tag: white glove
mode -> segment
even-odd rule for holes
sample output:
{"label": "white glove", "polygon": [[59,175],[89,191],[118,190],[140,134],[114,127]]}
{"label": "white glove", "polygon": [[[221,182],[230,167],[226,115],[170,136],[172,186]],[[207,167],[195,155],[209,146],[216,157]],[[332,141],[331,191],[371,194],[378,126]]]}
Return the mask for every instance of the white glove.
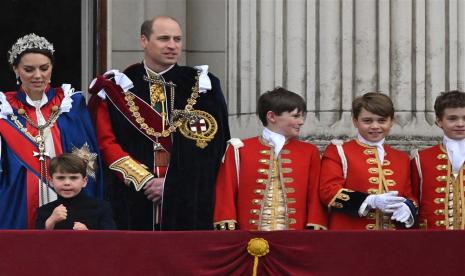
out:
{"label": "white glove", "polygon": [[369,195],[362,204],[359,209],[359,215],[364,216],[368,213],[368,208],[377,209],[384,213],[393,213],[387,206],[391,205],[404,202],[406,199],[403,197],[397,197],[398,191],[391,191],[386,193],[377,195]]}
{"label": "white glove", "polygon": [[414,221],[413,216],[409,207],[404,203],[395,203],[397,204],[388,205],[388,211],[394,213],[391,217],[391,219],[405,224],[406,227],[409,228],[414,224]]}

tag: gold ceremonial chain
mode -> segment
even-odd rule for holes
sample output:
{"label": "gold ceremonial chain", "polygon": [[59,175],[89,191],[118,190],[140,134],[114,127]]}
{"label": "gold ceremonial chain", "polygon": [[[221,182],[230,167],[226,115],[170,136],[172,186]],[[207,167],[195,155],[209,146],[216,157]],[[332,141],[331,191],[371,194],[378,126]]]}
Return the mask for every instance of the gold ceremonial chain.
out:
{"label": "gold ceremonial chain", "polygon": [[156,77],[149,76],[149,82],[154,84],[150,84],[150,92],[151,104],[152,106],[156,104],[158,102],[165,102],[166,99],[163,87],[164,84],[163,81]]}
{"label": "gold ceremonial chain", "polygon": [[[145,74],[143,77],[144,80],[149,82],[151,106],[154,107],[155,104],[161,99],[165,102],[166,98],[163,88],[164,85],[168,85],[170,88],[170,110],[174,110],[175,89],[174,89],[177,85],[172,82],[173,81],[166,82],[160,77],[156,76],[152,76],[149,72],[147,72],[148,78]],[[158,87],[151,87],[154,86],[150,83],[160,84],[161,86],[155,85]]]}
{"label": "gold ceremonial chain", "polygon": [[[40,187],[48,186],[46,182],[48,178],[48,171],[46,167],[45,156],[48,156],[48,154],[45,150],[45,139],[44,130],[48,127],[52,125],[59,118],[59,114],[60,108],[57,106],[53,106],[51,115],[45,123],[41,125],[34,123],[29,117],[24,109],[18,109],[18,114],[24,118],[34,128],[38,130],[38,135],[34,137],[21,123],[15,115],[10,115],[10,119],[16,124],[20,131],[24,133],[28,137],[32,140],[36,142],[38,147],[39,152],[33,152],[33,156],[38,157],[40,164],[40,174],[39,183]],[[41,198],[42,202],[45,202],[43,193],[41,193]],[[49,198],[48,189],[46,189],[47,193],[47,198]]]}
{"label": "gold ceremonial chain", "polygon": [[[166,119],[167,113],[166,115],[165,104],[166,100],[165,91],[165,85],[164,81],[161,76],[157,75],[154,76],[149,73],[148,72],[148,76],[150,88],[150,96],[151,104],[152,108],[156,109],[157,104],[159,104],[161,110],[159,110],[162,118],[162,131],[166,130],[165,129]],[[174,91],[173,86],[171,86],[171,92],[173,93]]]}
{"label": "gold ceremonial chain", "polygon": [[39,130],[42,130],[48,127],[58,119],[59,115],[60,108],[58,106],[54,105],[52,108],[52,113],[47,121],[42,125],[35,124],[29,117],[24,109],[20,108],[19,110],[18,108],[18,114],[25,118],[28,123],[33,127]]}
{"label": "gold ceremonial chain", "polygon": [[[186,120],[190,117],[189,113],[193,110],[193,106],[195,105],[199,96],[199,78],[197,75],[195,78],[196,82],[192,88],[192,92],[190,97],[187,101],[187,103],[184,110],[174,110],[174,92],[171,93],[171,106],[172,114],[170,122],[168,129],[163,129],[162,132],[156,132],[154,128],[150,127],[145,123],[146,119],[142,117],[139,111],[140,109],[134,101],[135,96],[127,92],[124,98],[129,109],[141,129],[149,136],[155,137],[157,139],[160,137],[167,137],[177,129]],[[173,91],[175,89],[171,86]]]}

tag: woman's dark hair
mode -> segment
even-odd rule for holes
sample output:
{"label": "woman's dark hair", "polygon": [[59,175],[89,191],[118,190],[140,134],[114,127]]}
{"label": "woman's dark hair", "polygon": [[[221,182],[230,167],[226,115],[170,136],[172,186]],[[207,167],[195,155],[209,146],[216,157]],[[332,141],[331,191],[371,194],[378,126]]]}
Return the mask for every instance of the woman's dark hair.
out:
{"label": "woman's dark hair", "polygon": [[50,59],[51,64],[55,63],[54,62],[54,57],[51,51],[44,49],[39,49],[31,48],[33,49],[28,49],[24,51],[16,57],[13,61],[12,66],[14,67],[18,66],[19,63],[21,59],[25,54],[30,53],[35,53],[42,54],[46,56]]}

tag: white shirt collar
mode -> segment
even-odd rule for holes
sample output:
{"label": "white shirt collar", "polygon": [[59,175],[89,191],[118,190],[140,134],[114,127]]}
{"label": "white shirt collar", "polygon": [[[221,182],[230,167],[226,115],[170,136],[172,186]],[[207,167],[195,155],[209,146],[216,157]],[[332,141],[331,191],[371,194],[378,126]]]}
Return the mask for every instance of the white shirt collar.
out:
{"label": "white shirt collar", "polygon": [[32,106],[33,106],[37,109],[39,109],[43,106],[48,102],[48,99],[45,93],[42,94],[42,99],[40,100],[35,100],[37,101],[32,100],[26,93],[26,102]]}
{"label": "white shirt collar", "polygon": [[265,127],[262,133],[262,137],[272,145],[274,150],[275,156],[278,156],[286,141],[286,139],[284,135],[274,132]]}
{"label": "white shirt collar", "polygon": [[368,141],[362,136],[358,133],[357,135],[357,139],[362,143],[367,145],[376,147],[378,152],[378,156],[380,160],[381,165],[382,165],[384,160],[385,152],[383,145],[385,141],[385,137],[381,140],[376,142],[372,142]]}
{"label": "white shirt collar", "polygon": [[159,75],[161,76],[162,75],[170,70],[174,67],[174,64],[170,66],[166,69],[162,71],[157,73],[158,72],[156,72],[151,69],[146,65],[145,60],[143,61],[144,67],[150,74]]}
{"label": "white shirt collar", "polygon": [[455,140],[450,138],[445,135],[444,134],[443,140],[443,144],[445,147],[447,151],[448,157],[451,163],[452,167],[452,171],[454,175],[458,173],[463,164],[465,160],[465,139],[459,140]]}

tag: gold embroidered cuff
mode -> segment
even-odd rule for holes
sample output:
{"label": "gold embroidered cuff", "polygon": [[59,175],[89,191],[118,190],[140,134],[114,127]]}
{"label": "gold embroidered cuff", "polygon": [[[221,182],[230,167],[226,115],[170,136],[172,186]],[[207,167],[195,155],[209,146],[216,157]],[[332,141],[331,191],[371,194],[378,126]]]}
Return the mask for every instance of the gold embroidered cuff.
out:
{"label": "gold embroidered cuff", "polygon": [[329,202],[328,207],[342,208],[343,207],[342,204],[337,204],[340,203],[335,201],[338,199],[342,201],[346,201],[350,200],[350,196],[346,193],[354,192],[352,190],[342,188],[344,189],[340,189],[332,199],[330,203]]}
{"label": "gold embroidered cuff", "polygon": [[128,184],[128,183],[132,182],[136,190],[140,191],[145,184],[155,176],[149,172],[144,166],[138,163],[129,156],[126,156],[116,161],[109,166],[110,169],[121,172],[124,178],[124,182]]}
{"label": "gold embroidered cuff", "polygon": [[237,221],[233,220],[224,220],[222,221],[214,222],[214,229],[217,230],[235,230],[236,228]]}

